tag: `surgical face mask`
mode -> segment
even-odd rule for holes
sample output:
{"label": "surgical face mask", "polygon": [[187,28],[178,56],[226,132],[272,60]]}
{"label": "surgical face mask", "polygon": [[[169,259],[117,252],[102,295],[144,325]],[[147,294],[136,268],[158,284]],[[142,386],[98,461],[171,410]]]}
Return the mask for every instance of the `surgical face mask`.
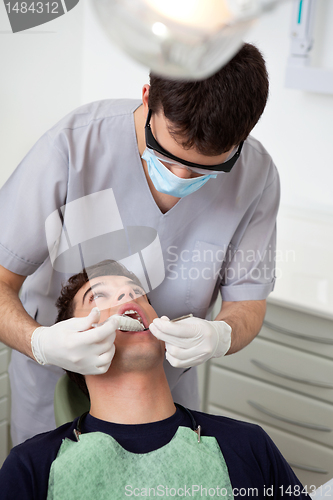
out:
{"label": "surgical face mask", "polygon": [[179,177],[174,174],[166,167],[163,164],[147,147],[142,156],[142,157],[147,163],[149,175],[157,191],[180,198],[184,197],[200,189],[210,178],[216,178],[217,174],[213,175],[211,174],[189,179],[184,179]]}

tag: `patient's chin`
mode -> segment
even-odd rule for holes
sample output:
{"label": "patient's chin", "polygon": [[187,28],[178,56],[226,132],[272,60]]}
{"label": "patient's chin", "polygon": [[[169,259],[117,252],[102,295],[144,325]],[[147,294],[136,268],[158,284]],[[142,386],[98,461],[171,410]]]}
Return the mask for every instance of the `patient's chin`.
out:
{"label": "patient's chin", "polygon": [[157,343],[155,347],[148,350],[143,348],[141,352],[137,347],[132,349],[127,349],[123,351],[120,349],[116,350],[112,365],[123,372],[145,372],[163,366],[163,360],[164,356],[163,349]]}

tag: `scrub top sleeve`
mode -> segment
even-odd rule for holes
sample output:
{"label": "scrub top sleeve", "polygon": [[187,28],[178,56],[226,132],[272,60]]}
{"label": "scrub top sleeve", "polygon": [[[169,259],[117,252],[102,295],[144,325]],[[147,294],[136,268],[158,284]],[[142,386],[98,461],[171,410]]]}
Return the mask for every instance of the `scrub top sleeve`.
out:
{"label": "scrub top sleeve", "polygon": [[263,191],[258,199],[254,201],[245,217],[249,217],[249,223],[243,222],[236,231],[228,250],[222,273],[221,291],[222,300],[229,301],[258,300],[265,300],[274,287],[275,279],[276,224],[276,220],[280,197],[280,186],[278,172],[273,164],[273,178]]}
{"label": "scrub top sleeve", "polygon": [[45,232],[45,221],[50,214],[61,206],[65,204],[68,179],[68,155],[65,138],[51,137],[51,133],[45,133],[33,147],[7,181],[0,191],[0,213],[8,215],[0,219],[0,264],[12,272],[25,276],[32,274],[45,260],[48,256],[48,250]]}

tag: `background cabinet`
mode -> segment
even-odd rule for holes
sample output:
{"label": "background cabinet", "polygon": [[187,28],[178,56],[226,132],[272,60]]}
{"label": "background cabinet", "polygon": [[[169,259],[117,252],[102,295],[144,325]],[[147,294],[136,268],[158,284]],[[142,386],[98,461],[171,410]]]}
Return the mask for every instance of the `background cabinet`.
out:
{"label": "background cabinet", "polygon": [[235,355],[214,359],[206,364],[204,387],[203,410],[215,414],[219,414],[260,424],[274,441],[292,467],[303,484],[319,486],[333,477],[333,317],[303,312],[275,301],[269,301],[264,325],[258,337],[247,347]]}

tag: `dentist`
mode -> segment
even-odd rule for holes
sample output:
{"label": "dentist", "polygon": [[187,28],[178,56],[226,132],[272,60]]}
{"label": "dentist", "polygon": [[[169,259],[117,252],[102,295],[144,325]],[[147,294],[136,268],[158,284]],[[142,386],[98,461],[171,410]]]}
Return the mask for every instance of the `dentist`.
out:
{"label": "dentist", "polygon": [[[87,104],[69,114],[40,138],[0,191],[0,208],[3,215],[0,224],[0,340],[13,348],[9,372],[12,397],[11,429],[13,444],[17,444],[34,435],[54,428],[53,403],[54,388],[63,368],[86,375],[106,372],[112,362],[114,351],[115,325],[112,321],[97,329],[91,329],[92,324],[98,322],[100,314],[96,310],[72,324],[54,324],[56,317],[55,301],[67,276],[53,268],[44,223],[53,212],[62,217],[72,202],[93,195],[98,214],[99,193],[112,188],[123,226],[146,226],[157,232],[162,249],[165,271],[165,280],[149,293],[150,302],[159,316],[150,326],[151,332],[166,343],[165,369],[174,401],[193,409],[198,408],[198,392],[195,366],[214,356],[235,353],[247,345],[259,333],[265,312],[266,299],[274,286],[275,223],[279,202],[279,177],[271,157],[260,143],[249,135],[263,113],[268,95],[268,80],[265,63],[259,51],[251,44],[245,44],[228,64],[208,79],[196,82],[172,81],[151,74],[150,84],[143,87],[142,100],[108,100]],[[219,292],[222,296],[222,308],[213,322],[205,319]],[[195,316],[176,323],[167,320],[191,313]],[[74,214],[78,221],[89,219],[89,212]]]}

